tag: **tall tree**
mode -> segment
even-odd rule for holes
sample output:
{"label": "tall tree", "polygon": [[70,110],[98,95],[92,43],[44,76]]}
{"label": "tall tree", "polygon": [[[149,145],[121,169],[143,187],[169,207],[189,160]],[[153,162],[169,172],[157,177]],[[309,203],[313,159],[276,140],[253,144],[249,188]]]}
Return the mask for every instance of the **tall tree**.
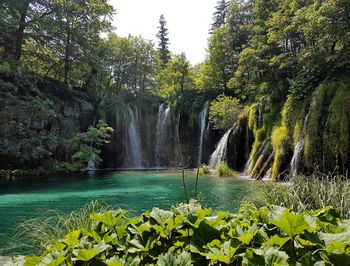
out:
{"label": "tall tree", "polygon": [[31,37],[35,37],[38,38],[38,33],[36,29],[43,26],[42,24],[43,18],[53,12],[53,5],[51,1],[39,0],[24,0],[18,1],[4,0],[0,5],[0,28],[2,29],[0,33],[0,46],[2,46],[4,51],[4,58],[17,62],[21,59],[22,53],[22,48],[25,41]]}
{"label": "tall tree", "polygon": [[159,39],[158,44],[158,50],[160,54],[160,58],[162,62],[162,67],[164,68],[168,62],[170,58],[169,44],[169,40],[168,35],[169,34],[168,30],[166,26],[167,23],[163,15],[161,15],[159,20],[159,24],[158,28],[159,30],[156,36]]}
{"label": "tall tree", "polygon": [[216,29],[217,29],[225,25],[226,21],[227,13],[227,8],[228,4],[227,4],[226,0],[220,0],[217,2],[217,6],[215,7],[215,11],[213,14],[213,22],[211,26],[211,33]]}

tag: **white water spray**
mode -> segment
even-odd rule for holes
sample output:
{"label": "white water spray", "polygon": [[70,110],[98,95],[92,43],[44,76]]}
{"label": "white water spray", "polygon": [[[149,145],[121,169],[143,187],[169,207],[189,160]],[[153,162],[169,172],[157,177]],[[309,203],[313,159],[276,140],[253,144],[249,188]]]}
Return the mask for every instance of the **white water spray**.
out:
{"label": "white water spray", "polygon": [[300,136],[300,137],[294,148],[293,156],[290,164],[292,177],[293,176],[296,176],[298,173],[298,168],[300,160],[303,150],[304,146],[304,142],[305,132],[309,117],[311,111],[311,107],[310,110],[308,113],[305,117],[302,130]]}
{"label": "white water spray", "polygon": [[205,130],[206,131],[208,129],[206,124],[207,120],[208,110],[209,103],[207,102],[206,102],[200,114],[199,113],[199,118],[200,136],[199,140],[198,157],[197,165],[198,167],[201,165],[202,159],[203,147],[204,137],[206,134]]}
{"label": "white water spray", "polygon": [[170,123],[170,107],[164,107],[166,106],[162,103],[159,107],[158,112],[157,126],[156,137],[156,153],[155,157],[156,161],[156,166],[159,167],[161,166],[162,162],[161,162],[163,154],[163,145],[166,145],[166,140],[167,140]]}
{"label": "white water spray", "polygon": [[130,106],[128,106],[128,109],[130,117],[130,121],[128,129],[128,134],[130,147],[131,155],[131,163],[130,167],[135,168],[140,168],[142,167],[141,156],[141,144],[139,130],[139,126],[138,111],[136,105],[135,108],[135,112],[132,110]]}
{"label": "white water spray", "polygon": [[93,158],[90,158],[88,162],[87,169],[85,170],[92,171],[96,170],[95,162],[94,162]]}
{"label": "white water spray", "polygon": [[209,167],[212,169],[216,169],[219,164],[226,161],[227,151],[227,145],[229,137],[232,131],[236,131],[238,127],[235,125],[225,133],[223,137],[220,140],[215,150],[210,157],[209,163]]}

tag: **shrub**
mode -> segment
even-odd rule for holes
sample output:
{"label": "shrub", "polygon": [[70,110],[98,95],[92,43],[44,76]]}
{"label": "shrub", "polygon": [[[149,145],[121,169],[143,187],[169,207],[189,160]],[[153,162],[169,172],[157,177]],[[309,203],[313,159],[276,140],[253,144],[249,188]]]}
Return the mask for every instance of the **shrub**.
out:
{"label": "shrub", "polygon": [[238,121],[238,118],[242,111],[242,107],[238,99],[228,96],[223,95],[219,95],[215,101],[211,102],[210,107],[209,118],[213,125],[215,129],[222,129],[226,130],[230,128],[235,123]]}
{"label": "shrub", "polygon": [[350,258],[350,222],[341,220],[337,211],[330,207],[319,210],[300,213],[295,213],[283,207],[273,206],[257,209],[250,205],[243,206],[238,214],[233,214],[221,211],[217,212],[210,209],[203,209],[198,204],[183,204],[168,211],[156,208],[133,219],[126,218],[124,210],[112,210],[102,213],[90,213],[89,220],[92,225],[91,230],[81,229],[70,232],[63,238],[52,245],[41,255],[26,258],[27,265],[36,265],[40,264],[51,265],[315,265],[346,265]]}
{"label": "shrub", "polygon": [[206,165],[203,164],[203,165],[198,168],[198,173],[199,175],[203,175],[210,174],[210,168]]}
{"label": "shrub", "polygon": [[232,171],[226,163],[223,162],[219,164],[216,170],[218,176],[230,176],[232,175]]}

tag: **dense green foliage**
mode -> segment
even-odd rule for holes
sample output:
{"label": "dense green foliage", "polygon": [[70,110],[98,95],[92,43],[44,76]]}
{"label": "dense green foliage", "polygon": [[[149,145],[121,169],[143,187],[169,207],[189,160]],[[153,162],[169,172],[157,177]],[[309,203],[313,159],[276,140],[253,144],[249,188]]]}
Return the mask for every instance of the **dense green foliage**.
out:
{"label": "dense green foliage", "polygon": [[318,210],[299,213],[294,213],[285,208],[274,206],[257,209],[250,205],[243,206],[238,214],[232,214],[220,211],[216,212],[210,209],[204,209],[194,203],[187,205],[182,204],[169,211],[161,210],[156,208],[137,217],[133,218],[128,218],[123,210],[114,210],[97,213],[91,213],[89,218],[90,228],[79,228],[68,233],[64,238],[49,246],[43,254],[37,257],[27,257],[26,265],[48,264],[55,265],[59,264],[78,265],[83,263],[107,265],[260,265],[288,265],[292,264],[305,265],[323,264],[336,265],[344,265],[350,260],[350,245],[349,240],[350,226],[349,221],[341,220],[337,211],[329,207]]}
{"label": "dense green foliage", "polygon": [[[213,129],[227,129],[237,122],[248,129],[239,131],[247,134],[244,154],[250,153],[250,173],[256,178],[262,178],[271,167],[272,178],[277,180],[281,172],[288,170],[295,146],[301,140],[303,145],[297,167],[300,172],[311,173],[317,168],[324,172],[336,170],[345,174],[350,165],[349,86],[350,25],[349,20],[350,5],[347,1],[337,0],[314,1],[282,0],[217,1],[208,43],[208,53],[204,62],[192,67],[184,54],[174,55],[169,50],[168,31],[164,17],[160,16],[158,36],[159,41],[158,50],[151,42],[138,37],[122,38],[113,33],[111,23],[114,10],[105,0],[74,1],[70,0],[54,1],[28,0],[15,1],[6,0],[1,2],[0,9],[0,65],[1,107],[0,118],[10,129],[1,134],[2,157],[8,157],[11,162],[17,157],[28,168],[41,167],[44,163],[37,158],[47,157],[48,153],[44,146],[52,145],[57,137],[67,138],[84,131],[100,119],[113,123],[115,132],[122,131],[128,122],[128,109],[136,107],[142,113],[152,113],[160,102],[166,102],[171,107],[173,119],[181,113],[183,135],[188,136],[196,129],[198,116],[205,102],[211,102],[211,117]],[[65,111],[57,112],[56,107],[63,105],[63,110],[68,103],[59,98],[60,103],[52,102],[50,83],[52,79],[75,100],[69,104],[79,108],[79,112],[90,117],[80,126],[70,112],[63,121],[77,127],[68,134],[56,134],[47,128],[44,136],[36,137],[34,124],[22,121],[50,121],[54,117],[65,117]],[[40,81],[45,89],[40,93],[33,92]],[[24,115],[20,118],[14,118],[15,110]],[[6,163],[2,168],[20,167]],[[24,152],[33,149],[34,153],[28,154]],[[251,142],[249,134],[254,134]],[[113,141],[121,145],[115,137]],[[142,144],[149,148],[150,143]]]}
{"label": "dense green foliage", "polygon": [[212,103],[211,101],[209,116],[210,121],[211,121],[216,129],[227,129],[231,128],[234,123],[238,122],[238,118],[241,112],[241,106],[238,99],[230,97],[223,95],[219,95]]}
{"label": "dense green foliage", "polygon": [[219,176],[234,176],[235,174],[226,163],[223,162],[221,163],[217,166],[216,173]]}

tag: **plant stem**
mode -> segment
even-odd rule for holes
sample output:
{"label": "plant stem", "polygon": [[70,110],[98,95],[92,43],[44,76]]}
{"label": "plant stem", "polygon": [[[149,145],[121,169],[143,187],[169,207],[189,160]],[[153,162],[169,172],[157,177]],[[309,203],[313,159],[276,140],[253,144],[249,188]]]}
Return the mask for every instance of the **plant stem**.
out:
{"label": "plant stem", "polygon": [[199,166],[200,168],[199,164],[197,167],[196,176],[195,190],[195,194],[194,196],[195,200],[197,200],[198,186],[199,171]]}
{"label": "plant stem", "polygon": [[182,152],[181,147],[179,132],[179,127],[180,117],[180,113],[178,116],[178,120],[176,129],[177,135],[177,140],[179,149],[179,153],[181,162],[182,174],[182,178],[184,190],[186,201],[188,204],[189,202],[186,186],[185,180],[184,165]]}

